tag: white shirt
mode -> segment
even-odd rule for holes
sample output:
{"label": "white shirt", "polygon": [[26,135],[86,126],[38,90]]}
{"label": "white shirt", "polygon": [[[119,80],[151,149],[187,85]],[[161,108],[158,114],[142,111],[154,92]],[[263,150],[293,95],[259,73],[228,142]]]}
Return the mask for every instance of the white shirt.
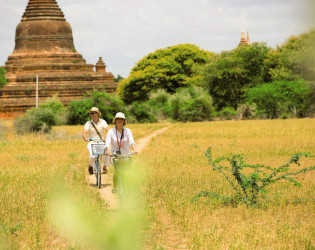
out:
{"label": "white shirt", "polygon": [[120,146],[120,150],[122,154],[124,154],[131,153],[130,148],[131,145],[136,143],[135,142],[131,131],[129,128],[123,128],[123,136],[121,141],[121,134],[115,129],[117,128],[113,128],[108,131],[106,139],[106,147],[110,148],[112,153],[116,153],[119,149],[119,144]]}
{"label": "white shirt", "polygon": [[92,140],[99,139],[100,139],[97,133],[92,124],[92,122],[93,122],[95,126],[101,135],[103,140],[105,139],[104,136],[104,129],[109,127],[106,121],[102,119],[99,119],[98,123],[96,124],[91,120],[85,123],[84,130],[88,130],[88,137],[94,139]]}

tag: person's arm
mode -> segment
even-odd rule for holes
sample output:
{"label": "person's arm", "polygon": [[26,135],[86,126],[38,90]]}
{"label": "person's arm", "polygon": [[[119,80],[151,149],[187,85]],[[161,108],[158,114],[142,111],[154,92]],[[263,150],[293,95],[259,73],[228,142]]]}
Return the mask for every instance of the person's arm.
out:
{"label": "person's arm", "polygon": [[107,155],[112,155],[112,152],[110,150],[111,140],[111,136],[110,134],[112,133],[108,132],[106,138],[105,144]]}
{"label": "person's arm", "polygon": [[107,134],[109,130],[109,128],[108,124],[106,128],[105,126],[104,128]]}
{"label": "person's arm", "polygon": [[103,127],[106,133],[108,133],[109,129],[109,127],[106,121],[104,119],[103,121]]}
{"label": "person's arm", "polygon": [[89,139],[87,135],[88,131],[89,130],[84,129],[82,133],[82,137],[84,141],[89,142]]}
{"label": "person's arm", "polygon": [[132,151],[133,149],[133,154],[136,155],[138,154],[137,146],[136,145],[131,131],[129,128],[128,138],[131,145]]}
{"label": "person's arm", "polygon": [[134,142],[131,146],[132,150],[133,150],[133,154],[135,155],[139,154],[138,153],[137,147],[135,143]]}

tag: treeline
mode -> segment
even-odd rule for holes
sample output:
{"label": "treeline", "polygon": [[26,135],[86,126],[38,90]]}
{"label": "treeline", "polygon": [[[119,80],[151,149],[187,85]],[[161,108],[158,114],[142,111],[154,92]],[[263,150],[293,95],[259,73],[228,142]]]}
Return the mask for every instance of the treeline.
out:
{"label": "treeline", "polygon": [[158,50],[150,54],[137,63],[127,78],[121,81],[118,90],[124,103],[131,104],[136,101],[144,105],[149,105],[152,94],[161,89],[172,95],[176,94],[186,88],[194,86],[202,88],[204,95],[209,95],[212,100],[211,113],[202,119],[210,120],[215,118],[232,119],[252,119],[302,117],[314,116],[315,103],[315,29],[296,37],[292,36],[282,45],[275,48],[270,48],[263,42],[240,46],[232,50],[217,54],[201,50],[197,46],[186,44],[174,46]]}
{"label": "treeline", "polygon": [[[164,120],[183,121],[201,121],[217,119],[264,119],[313,117],[315,108],[315,29],[296,37],[292,36],[282,45],[275,48],[270,48],[263,42],[256,42],[250,45],[239,46],[232,50],[222,52],[218,54],[204,50],[192,44],[182,44],[157,50],[141,59],[131,71],[130,75],[125,79],[119,75],[114,79],[119,83],[118,94],[109,94],[105,92],[95,91],[88,93],[80,100],[71,102],[68,107],[63,107],[59,100],[55,98],[49,100],[39,108],[28,110],[24,117],[18,119],[16,123],[26,123],[30,130],[46,130],[53,125],[60,124],[83,124],[89,117],[87,111],[93,106],[99,107],[105,119],[110,122],[117,111],[125,112],[130,122],[141,123],[158,122]],[[39,118],[44,121],[36,123]],[[52,119],[52,113],[56,115]]]}

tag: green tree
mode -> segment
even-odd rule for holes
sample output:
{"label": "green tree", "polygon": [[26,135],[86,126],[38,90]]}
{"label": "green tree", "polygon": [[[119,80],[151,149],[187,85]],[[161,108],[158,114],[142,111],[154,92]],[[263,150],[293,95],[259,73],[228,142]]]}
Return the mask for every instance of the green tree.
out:
{"label": "green tree", "polygon": [[5,70],[3,67],[0,67],[0,90],[5,84],[6,86],[7,80],[5,76],[6,71]]}
{"label": "green tree", "polygon": [[185,122],[190,122],[210,120],[212,119],[212,99],[210,95],[203,89],[199,87],[195,86],[189,86],[191,87],[179,89],[170,99],[170,117],[174,120]]}
{"label": "green tree", "polygon": [[204,85],[209,89],[209,93],[213,96],[215,105],[219,110],[228,106],[232,107],[236,110],[239,104],[243,102],[246,96],[246,93],[248,89],[261,83],[270,81],[271,77],[269,73],[269,69],[272,61],[270,60],[269,55],[271,49],[264,43],[253,43],[252,45],[240,46],[231,51],[225,51],[211,58],[210,62],[206,64],[203,70],[203,77]]}
{"label": "green tree", "polygon": [[125,79],[120,82],[118,90],[120,95],[124,102],[129,103],[136,101],[143,101],[148,99],[152,90],[163,89],[170,93],[175,93],[177,88],[188,86],[196,81],[196,73],[194,70],[194,66],[205,64],[212,54],[192,44],[180,44],[163,49],[159,49],[140,60],[132,70],[128,78]]}
{"label": "green tree", "polygon": [[118,73],[116,77],[114,77],[114,81],[117,83],[121,82],[121,81],[125,78],[120,75]]}
{"label": "green tree", "polygon": [[311,91],[311,85],[309,82],[301,81],[279,81],[275,82],[262,84],[253,88],[248,91],[248,101],[257,105],[258,112],[266,114],[267,118],[273,119],[282,116],[304,117],[308,107],[312,104],[312,100],[310,99]]}
{"label": "green tree", "polygon": [[315,81],[315,29],[313,29],[308,32],[301,34],[298,36],[291,36],[283,45],[278,47],[276,51],[275,58],[277,62],[277,66],[270,70],[271,75],[273,80],[288,80],[290,81],[295,80],[299,80],[303,79],[309,81]]}

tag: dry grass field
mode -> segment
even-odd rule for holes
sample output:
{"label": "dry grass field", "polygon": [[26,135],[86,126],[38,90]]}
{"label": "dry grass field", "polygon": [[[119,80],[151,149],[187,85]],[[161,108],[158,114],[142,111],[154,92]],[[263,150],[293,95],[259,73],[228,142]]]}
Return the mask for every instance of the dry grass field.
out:
{"label": "dry grass field", "polygon": [[[315,152],[315,119],[310,119],[300,120],[232,121],[201,123],[176,124],[156,139],[143,151],[141,158],[147,169],[145,196],[147,206],[146,215],[148,230],[146,241],[148,249],[179,249],[183,248],[194,249],[259,249],[263,248],[282,249],[310,249],[315,247],[315,170],[299,177],[302,187],[297,187],[285,182],[280,182],[269,186],[267,197],[259,201],[259,205],[255,208],[248,208],[244,205],[234,206],[226,205],[215,199],[205,198],[192,203],[193,196],[203,190],[231,197],[234,191],[224,178],[213,170],[208,164],[204,154],[207,148],[211,146],[215,158],[239,153],[243,154],[247,163],[254,164],[258,163],[277,167],[288,161],[292,155],[298,152]],[[315,166],[314,157],[302,161],[302,167]]]}
{"label": "dry grass field", "polygon": [[[219,199],[203,198],[197,201],[191,201],[200,191],[207,191],[226,196],[232,196],[234,191],[222,176],[214,172],[204,156],[206,149],[211,146],[215,158],[240,153],[244,155],[246,162],[254,164],[259,163],[275,167],[287,162],[292,155],[298,152],[315,153],[315,119],[302,119],[298,120],[228,121],[178,124],[129,124],[136,140],[149,135],[154,131],[162,127],[169,126],[167,131],[153,139],[137,158],[135,162],[139,163],[136,168],[144,174],[144,181],[141,185],[138,197],[144,205],[137,209],[143,216],[143,249],[259,249],[263,248],[284,249],[311,249],[315,247],[315,171],[299,176],[302,187],[296,187],[289,183],[282,181],[269,186],[267,196],[259,200],[257,207],[235,206],[222,203]],[[92,249],[101,248],[90,243],[80,244],[80,240],[69,237],[67,233],[58,230],[51,213],[67,216],[72,213],[67,203],[52,210],[55,201],[63,194],[58,191],[60,185],[68,193],[76,206],[85,210],[78,222],[72,228],[88,228],[90,231],[80,233],[87,235],[95,233],[99,237],[114,237],[109,232],[119,233],[121,228],[108,224],[117,213],[122,219],[129,218],[115,211],[109,211],[105,201],[101,199],[97,188],[87,185],[87,160],[88,156],[85,143],[81,138],[82,126],[65,126],[55,127],[49,135],[29,135],[19,136],[14,134],[11,120],[0,120],[0,247],[12,249],[22,248],[33,249],[86,249],[88,245]],[[314,157],[301,160],[303,167],[315,165]],[[124,231],[133,230],[132,225],[125,226]],[[126,245],[120,245],[115,249],[127,249]],[[130,245],[131,250],[138,245]]]}

